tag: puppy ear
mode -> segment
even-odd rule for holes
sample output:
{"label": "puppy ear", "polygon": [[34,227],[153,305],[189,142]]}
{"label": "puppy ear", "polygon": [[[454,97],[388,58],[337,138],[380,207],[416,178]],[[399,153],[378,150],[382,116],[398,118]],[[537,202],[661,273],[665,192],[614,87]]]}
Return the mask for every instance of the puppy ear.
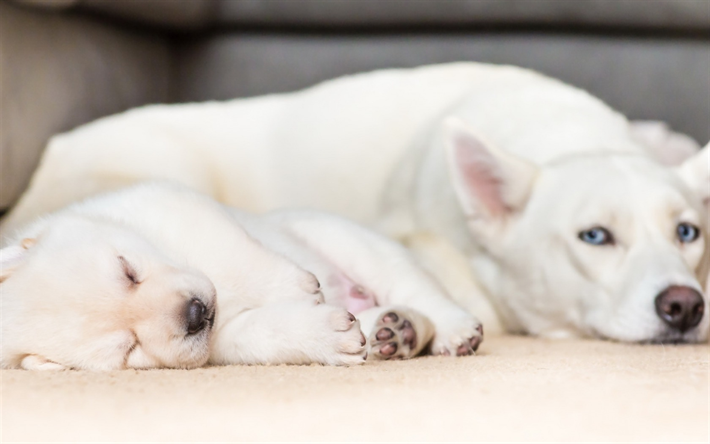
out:
{"label": "puppy ear", "polygon": [[538,173],[537,167],[522,159],[497,148],[472,131],[460,119],[448,119],[444,124],[444,135],[450,172],[456,194],[465,213],[468,217],[502,218],[524,207]]}
{"label": "puppy ear", "polygon": [[26,238],[21,241],[19,245],[11,245],[0,250],[0,283],[7,279],[24,260],[29,249],[36,243],[36,239]]}
{"label": "puppy ear", "polygon": [[682,164],[686,160],[696,154],[701,148],[699,144],[692,138],[684,134],[673,131],[666,123],[658,121],[630,121],[630,128],[632,137],[645,146],[651,155],[663,165],[672,166],[677,166]]}
{"label": "puppy ear", "polygon": [[681,177],[690,188],[694,192],[700,197],[703,202],[707,203],[710,198],[710,142],[708,145],[678,167],[677,170]]}

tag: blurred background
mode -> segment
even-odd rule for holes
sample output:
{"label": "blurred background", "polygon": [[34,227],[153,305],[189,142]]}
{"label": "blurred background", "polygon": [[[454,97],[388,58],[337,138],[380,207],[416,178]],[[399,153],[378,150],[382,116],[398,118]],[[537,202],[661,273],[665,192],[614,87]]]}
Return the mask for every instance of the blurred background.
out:
{"label": "blurred background", "polygon": [[296,90],[341,75],[376,69],[465,60],[518,65],[532,68],[588,90],[633,119],[662,120],[704,144],[710,139],[710,0],[0,0],[0,210],[8,208],[25,188],[49,136],[97,118],[143,104],[217,100]]}

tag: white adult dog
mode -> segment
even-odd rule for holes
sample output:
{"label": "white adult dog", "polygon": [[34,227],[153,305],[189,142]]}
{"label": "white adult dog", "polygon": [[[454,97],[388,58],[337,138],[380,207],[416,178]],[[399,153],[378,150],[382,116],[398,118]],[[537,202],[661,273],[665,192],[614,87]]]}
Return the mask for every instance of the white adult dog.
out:
{"label": "white adult dog", "polygon": [[[470,355],[482,341],[481,323],[449,300],[442,289],[417,266],[402,246],[340,218],[316,212],[282,212],[259,217],[229,209],[185,188],[150,183],[92,199],[50,215],[22,230],[10,245],[0,251],[2,326],[2,366],[32,369],[100,369],[175,367],[190,368],[205,364],[318,363],[337,365],[361,364],[367,353],[374,359],[410,358],[429,347],[435,354]],[[360,329],[360,321],[370,338],[367,342]],[[359,313],[359,321],[345,309]]]}
{"label": "white adult dog", "polygon": [[708,336],[708,304],[697,277],[707,273],[703,255],[707,233],[705,202],[709,196],[708,148],[674,170],[656,163],[625,118],[588,93],[533,72],[513,67],[462,63],[407,70],[389,70],[337,79],[297,93],[215,103],[147,107],[106,118],[52,139],[28,190],[5,223],[5,230],[78,198],[146,179],[165,178],[179,181],[227,203],[256,212],[294,205],[328,210],[378,227],[410,246],[457,300],[477,314],[491,332],[500,322],[507,330],[549,336],[592,335],[628,341],[700,341]]}

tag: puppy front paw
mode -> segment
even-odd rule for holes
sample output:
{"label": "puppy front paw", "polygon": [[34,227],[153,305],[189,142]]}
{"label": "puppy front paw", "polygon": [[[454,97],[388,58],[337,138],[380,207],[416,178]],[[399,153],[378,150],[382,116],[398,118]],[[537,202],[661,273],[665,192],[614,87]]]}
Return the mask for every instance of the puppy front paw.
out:
{"label": "puppy front paw", "polygon": [[328,313],[327,331],[323,332],[323,342],[327,345],[327,349],[323,354],[323,363],[331,365],[358,365],[363,363],[367,357],[367,344],[366,339],[360,328],[360,322],[356,319],[354,315],[343,309],[326,305],[317,308]]}

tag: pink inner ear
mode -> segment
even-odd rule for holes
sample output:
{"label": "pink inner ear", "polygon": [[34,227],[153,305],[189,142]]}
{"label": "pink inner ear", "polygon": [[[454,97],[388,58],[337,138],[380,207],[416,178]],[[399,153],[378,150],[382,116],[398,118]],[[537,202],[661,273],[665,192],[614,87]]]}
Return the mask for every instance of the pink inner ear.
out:
{"label": "pink inner ear", "polygon": [[492,217],[499,217],[505,215],[509,210],[503,199],[502,190],[504,186],[500,171],[495,159],[485,147],[476,140],[472,140],[467,137],[456,137],[455,142],[455,161],[467,192],[471,193],[473,198],[481,204]]}

